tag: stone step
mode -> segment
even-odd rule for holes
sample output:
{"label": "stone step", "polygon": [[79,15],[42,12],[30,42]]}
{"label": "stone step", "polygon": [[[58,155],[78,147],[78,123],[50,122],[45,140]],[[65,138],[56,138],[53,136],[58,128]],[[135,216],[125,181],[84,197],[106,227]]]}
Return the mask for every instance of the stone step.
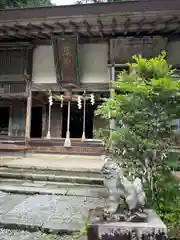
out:
{"label": "stone step", "polygon": [[20,179],[38,181],[43,181],[62,182],[66,182],[84,184],[91,184],[102,185],[103,183],[103,179],[100,177],[81,176],[78,176],[76,173],[73,177],[72,173],[71,175],[59,175],[46,173],[45,171],[43,172],[38,172],[38,171],[33,173],[29,171],[25,171],[9,172],[8,170],[4,171],[1,171],[0,169],[0,177],[6,179]]}
{"label": "stone step", "polygon": [[97,197],[103,198],[107,196],[106,190],[103,187],[95,185],[85,184],[80,184],[56,182],[37,181],[33,181],[25,180],[27,181],[15,179],[17,180],[0,178],[0,191],[8,193],[19,194],[31,195],[35,194],[48,195],[56,195],[75,196],[92,197],[99,198]]}
{"label": "stone step", "polygon": [[47,169],[45,168],[36,168],[16,166],[1,166],[0,168],[0,172],[7,173],[14,173],[25,174],[23,173],[32,174],[42,174],[60,176],[71,176],[86,177],[97,178],[101,178],[101,175],[99,170],[93,169],[95,170],[79,169],[68,169],[58,168],[60,169],[54,168]]}

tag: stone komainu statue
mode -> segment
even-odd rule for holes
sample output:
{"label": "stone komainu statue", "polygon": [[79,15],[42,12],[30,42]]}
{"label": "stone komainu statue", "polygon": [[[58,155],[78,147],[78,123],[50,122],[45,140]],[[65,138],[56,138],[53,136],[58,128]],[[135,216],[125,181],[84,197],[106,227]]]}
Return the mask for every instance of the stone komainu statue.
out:
{"label": "stone komainu statue", "polygon": [[102,174],[104,178],[104,184],[107,189],[109,193],[109,205],[107,209],[105,209],[105,215],[111,215],[115,214],[122,213],[122,204],[123,206],[122,199],[125,204],[125,209],[127,214],[126,219],[127,221],[133,217],[137,217],[137,215],[144,219],[145,215],[143,209],[145,204],[146,198],[145,193],[143,189],[142,183],[140,178],[136,178],[133,182],[130,181],[124,176],[122,168],[109,157],[104,157],[105,162],[101,170]]}

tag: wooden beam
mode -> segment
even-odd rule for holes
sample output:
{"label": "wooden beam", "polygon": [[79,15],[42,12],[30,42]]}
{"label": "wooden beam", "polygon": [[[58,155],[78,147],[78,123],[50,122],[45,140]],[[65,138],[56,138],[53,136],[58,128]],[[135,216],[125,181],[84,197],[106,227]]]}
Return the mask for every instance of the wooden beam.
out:
{"label": "wooden beam", "polygon": [[97,19],[97,22],[99,29],[100,36],[103,38],[104,37],[103,26],[102,21],[99,19]]}
{"label": "wooden beam", "polygon": [[173,35],[176,34],[178,34],[180,31],[180,21],[178,25],[175,29],[176,30],[171,31],[173,32]]}
{"label": "wooden beam", "polygon": [[52,31],[54,28],[54,27],[46,23],[42,23],[41,26],[48,29]]}
{"label": "wooden beam", "polygon": [[23,39],[27,37],[29,35],[28,30],[26,30],[22,29],[22,30],[16,26],[12,25],[14,26],[4,26],[2,27],[2,31],[5,37],[6,36],[12,37],[16,38]]}
{"label": "wooden beam", "polygon": [[35,34],[31,34],[30,29],[29,27],[22,25],[21,25],[16,24],[12,26],[17,30],[17,31],[21,33],[22,32],[25,34],[23,35],[33,39],[37,38],[37,37],[33,35]]}
{"label": "wooden beam", "polygon": [[175,22],[179,22],[180,20],[179,16],[174,16],[172,17],[168,20],[167,21],[168,24],[175,23]]}
{"label": "wooden beam", "polygon": [[58,22],[55,22],[55,25],[59,28],[60,28],[63,33],[65,32],[65,26]]}
{"label": "wooden beam", "polygon": [[40,38],[44,38],[42,39],[46,38],[50,39],[50,35],[45,33],[39,32],[38,31],[37,36]]}
{"label": "wooden beam", "polygon": [[8,26],[4,26],[6,27],[6,32],[3,34],[8,35],[12,36],[12,34],[15,38],[24,39],[25,36],[27,36],[27,32],[23,31],[21,31],[21,32],[16,29],[12,26],[13,27]]}
{"label": "wooden beam", "polygon": [[33,39],[31,43],[35,46],[44,45],[51,45],[51,40],[49,39],[39,39],[35,38],[37,39]]}
{"label": "wooden beam", "polygon": [[[28,48],[26,47],[33,47],[33,44],[29,43],[30,42],[26,42],[20,41],[22,42],[10,42],[0,43],[0,48],[15,47],[15,48],[19,47],[23,48],[22,47]],[[19,78],[19,76],[21,77],[23,75],[19,75],[18,76],[17,78]]]}
{"label": "wooden beam", "polygon": [[38,25],[35,25],[30,23],[28,24],[27,25],[27,26],[30,30],[35,29],[39,31],[42,30],[42,27]]}
{"label": "wooden beam", "polygon": [[[30,30],[32,29],[29,27],[18,25],[16,24],[12,26],[3,26],[2,31],[4,36],[7,37],[11,37],[23,39],[28,37],[34,39],[32,38],[36,38],[38,37],[33,35],[35,34],[32,34]],[[1,32],[1,28],[0,30]]]}
{"label": "wooden beam", "polygon": [[162,20],[161,16],[160,18],[159,16],[158,18],[154,20],[151,24],[152,28],[149,32],[148,30],[148,34],[151,34],[157,30],[156,27],[159,21],[160,23]]}
{"label": "wooden beam", "polygon": [[33,39],[37,39],[38,37],[34,34],[27,32],[27,35],[26,36]]}
{"label": "wooden beam", "polygon": [[114,36],[116,32],[116,18],[112,18],[112,35]]}
{"label": "wooden beam", "polygon": [[69,24],[72,26],[73,30],[77,36],[79,34],[78,27],[76,23],[72,21],[69,21]]}
{"label": "wooden beam", "polygon": [[124,25],[124,35],[127,35],[129,26],[130,24],[130,18],[128,17],[125,22]]}
{"label": "wooden beam", "polygon": [[87,32],[90,37],[94,36],[93,35],[91,31],[91,27],[87,20],[84,20],[83,23],[85,25]]}
{"label": "wooden beam", "polygon": [[138,26],[139,26],[137,31],[136,34],[137,35],[138,35],[142,32],[143,24],[145,23],[146,19],[147,18],[143,17],[138,24]]}
{"label": "wooden beam", "polygon": [[73,28],[77,29],[78,28],[76,23],[72,22],[74,21],[69,21],[69,23]]}
{"label": "wooden beam", "polygon": [[6,28],[8,27],[4,25],[0,27],[0,30],[1,36],[6,35],[7,35],[8,28]]}
{"label": "wooden beam", "polygon": [[48,103],[48,99],[45,100],[44,97],[46,96],[41,92],[33,92],[33,97],[32,95],[33,100],[36,100],[42,103],[43,104],[47,104]]}
{"label": "wooden beam", "polygon": [[13,28],[15,28],[17,30],[22,30],[29,31],[29,28],[27,26],[15,24],[14,26],[13,24]]}
{"label": "wooden beam", "polygon": [[176,16],[174,16],[172,17],[165,22],[165,25],[163,29],[161,29],[161,32],[166,32],[168,29],[168,25],[170,25],[172,23],[177,21],[178,19],[178,17]]}

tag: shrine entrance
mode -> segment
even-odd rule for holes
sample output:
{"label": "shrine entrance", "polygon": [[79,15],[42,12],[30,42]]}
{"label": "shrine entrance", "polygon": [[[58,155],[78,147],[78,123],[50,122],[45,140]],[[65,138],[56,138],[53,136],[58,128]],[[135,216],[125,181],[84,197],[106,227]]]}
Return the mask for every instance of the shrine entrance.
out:
{"label": "shrine entrance", "polygon": [[[78,109],[77,103],[73,103],[72,101],[71,105],[70,122],[70,137],[73,138],[80,138],[82,137],[83,129],[83,107],[82,109]],[[86,107],[86,138],[92,139],[93,137],[93,121],[94,111],[93,107],[89,104],[87,104]],[[68,110],[67,105],[66,103],[63,107],[63,112],[62,110],[63,115],[62,130],[62,137],[64,138],[66,137],[67,125],[67,114]]]}
{"label": "shrine entrance", "polygon": [[32,111],[31,124],[31,138],[41,138],[42,136],[42,107],[32,107]]}
{"label": "shrine entrance", "polygon": [[9,107],[0,107],[0,135],[8,135],[9,121],[9,114],[10,110],[9,112]]}

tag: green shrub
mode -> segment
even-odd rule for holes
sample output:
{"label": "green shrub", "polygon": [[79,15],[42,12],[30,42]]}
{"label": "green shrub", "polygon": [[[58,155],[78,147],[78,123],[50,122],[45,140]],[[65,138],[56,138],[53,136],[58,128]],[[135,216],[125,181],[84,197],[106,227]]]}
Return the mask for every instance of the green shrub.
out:
{"label": "green shrub", "polygon": [[122,126],[117,128],[110,135],[106,130],[100,132],[108,151],[114,156],[118,163],[124,166],[126,170],[135,176],[137,174],[147,181],[148,188],[148,203],[151,208],[154,207],[159,214],[163,221],[167,224],[169,231],[178,230],[180,227],[180,186],[178,181],[171,172],[173,169],[177,171],[179,156],[174,153],[170,153],[172,146],[176,144],[176,135],[174,131],[177,127],[175,123],[173,125],[174,119],[180,118],[180,81],[174,81],[173,75],[175,71],[166,61],[166,55],[164,52],[158,56],[151,59],[146,59],[140,56],[135,56],[133,63],[129,63],[129,72],[123,71],[113,84],[116,90],[111,98],[105,99],[102,105],[98,109],[95,113],[106,119],[114,118],[122,121]]}
{"label": "green shrub", "polygon": [[172,151],[168,153],[167,157],[167,161],[169,168],[173,171],[180,171],[180,153],[179,151],[175,152],[176,151]]}
{"label": "green shrub", "polygon": [[149,193],[151,191],[147,191],[148,200],[148,204],[149,206],[154,208],[164,222],[167,226],[171,236],[172,232],[174,233],[180,231],[180,181],[169,171],[163,171],[159,172],[156,172],[154,177],[155,181],[155,195],[154,199],[152,199]]}

